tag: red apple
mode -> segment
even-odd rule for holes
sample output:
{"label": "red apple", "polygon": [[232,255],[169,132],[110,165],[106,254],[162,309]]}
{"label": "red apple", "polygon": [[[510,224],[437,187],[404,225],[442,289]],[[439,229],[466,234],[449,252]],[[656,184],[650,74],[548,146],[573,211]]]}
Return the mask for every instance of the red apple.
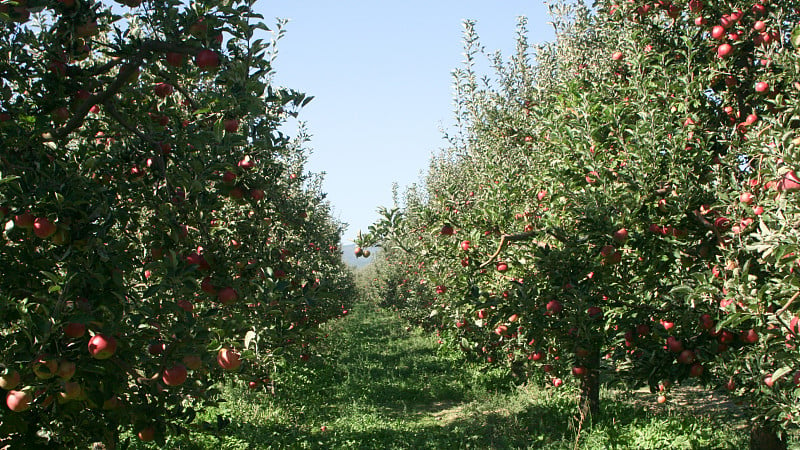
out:
{"label": "red apple", "polygon": [[174,88],[171,84],[165,83],[158,83],[154,88],[155,95],[161,98],[165,98],[170,95],[174,93]]}
{"label": "red apple", "polygon": [[63,380],[67,380],[71,379],[74,375],[76,371],[76,363],[71,361],[66,360],[62,360],[59,364],[56,373],[57,376]]}
{"label": "red apple", "polygon": [[175,67],[179,67],[183,65],[185,56],[184,54],[172,52],[168,52],[166,55],[166,60],[168,65]]}
{"label": "red apple", "polygon": [[166,385],[171,386],[177,386],[182,384],[186,381],[188,374],[187,367],[180,363],[176,363],[175,365],[169,368],[165,368],[162,372],[162,380]]}
{"label": "red apple", "polygon": [[102,334],[98,334],[89,339],[88,348],[90,354],[93,358],[101,360],[110,358],[115,352],[117,348],[117,343],[115,337]]}
{"label": "red apple", "polygon": [[720,25],[714,25],[716,26],[712,27],[711,33],[711,37],[718,40],[722,39],[725,35],[726,31],[724,27]]}
{"label": "red apple", "polygon": [[38,237],[43,239],[51,237],[56,232],[57,228],[55,224],[54,224],[46,218],[35,218],[33,225],[34,234]]}
{"label": "red apple", "polygon": [[717,49],[717,55],[721,58],[723,58],[729,55],[733,51],[733,47],[729,44],[725,43],[720,45]]}
{"label": "red apple", "polygon": [[466,240],[460,243],[460,246],[463,251],[468,251],[470,247],[470,241]]}
{"label": "red apple", "polygon": [[8,407],[11,411],[18,412],[26,411],[30,408],[30,404],[33,398],[31,394],[27,392],[23,391],[10,390],[7,394],[6,399],[6,403]]}
{"label": "red apple", "polygon": [[150,442],[154,440],[155,436],[155,429],[153,425],[142,428],[142,429],[138,431],[137,435],[140,440],[144,442]]}
{"label": "red apple", "polygon": [[198,355],[186,355],[182,358],[182,362],[189,370],[199,370],[202,366],[202,358]]}
{"label": "red apple", "polygon": [[765,93],[769,91],[769,85],[767,82],[761,81],[762,82],[757,82],[755,85],[755,91],[759,93]]}
{"label": "red apple", "polygon": [[750,205],[753,202],[754,198],[752,194],[748,192],[743,192],[740,196],[740,202]]}
{"label": "red apple", "polygon": [[239,128],[239,120],[235,118],[227,118],[223,120],[223,126],[226,132],[233,133],[237,132]]}
{"label": "red apple", "polygon": [[751,329],[742,332],[741,336],[740,336],[742,341],[746,343],[752,344],[758,342],[759,338],[759,336],[758,332],[751,328]]}
{"label": "red apple", "polygon": [[25,229],[29,229],[33,228],[35,217],[31,214],[26,212],[15,216],[14,220],[15,226],[21,228]]}
{"label": "red apple", "polygon": [[508,265],[504,262],[498,262],[496,266],[497,271],[502,272],[506,271],[508,269]]}
{"label": "red apple", "polygon": [[563,383],[563,381],[559,378],[554,378],[552,381],[554,387],[558,387],[562,385]]}
{"label": "red apple", "polygon": [[791,192],[795,191],[800,190],[800,179],[794,171],[789,171],[777,182],[776,187],[779,192]]}
{"label": "red apple", "polygon": [[629,233],[628,232],[625,228],[621,228],[613,233],[613,237],[612,235],[613,240],[619,244],[625,244],[627,241],[629,237]]}
{"label": "red apple", "polygon": [[225,370],[230,371],[235,371],[241,366],[242,362],[239,354],[233,350],[228,348],[223,348],[218,351],[217,357],[217,361],[220,366]]}
{"label": "red apple", "polygon": [[234,288],[230,287],[224,287],[218,291],[217,296],[218,301],[224,305],[232,303],[239,298],[238,292]]}
{"label": "red apple", "polygon": [[59,393],[60,398],[64,400],[72,400],[76,399],[80,397],[83,391],[82,387],[78,382],[74,381],[66,381],[63,385],[63,391]]}
{"label": "red apple", "polygon": [[257,201],[261,200],[265,197],[265,193],[263,190],[259,189],[251,189],[250,194],[250,195],[252,199]]}
{"label": "red apple", "polygon": [[695,359],[695,355],[693,351],[686,349],[688,350],[685,350],[681,351],[677,358],[677,361],[682,364],[688,365],[693,363]]}
{"label": "red apple", "polygon": [[704,368],[700,363],[696,363],[691,366],[690,371],[690,376],[693,377],[701,377],[704,372]]}
{"label": "red apple", "polygon": [[195,65],[202,70],[212,70],[217,68],[220,64],[219,55],[215,52],[211,50],[205,49],[198,52],[195,56]]}
{"label": "red apple", "polygon": [[572,372],[574,376],[578,377],[582,377],[588,374],[588,370],[586,367],[582,366],[576,366],[572,368]]}
{"label": "red apple", "polygon": [[667,346],[669,350],[670,351],[674,353],[678,353],[682,352],[684,348],[682,342],[674,337],[670,335],[667,339]]}
{"label": "red apple", "polygon": [[563,305],[557,300],[550,300],[546,305],[546,315],[559,314],[563,309]]}
{"label": "red apple", "polygon": [[454,230],[452,226],[448,224],[447,224],[442,227],[440,234],[443,235],[450,236],[454,234]]}
{"label": "red apple", "polygon": [[78,338],[83,337],[86,331],[86,325],[82,323],[72,322],[64,325],[63,330],[65,336],[72,338]]}

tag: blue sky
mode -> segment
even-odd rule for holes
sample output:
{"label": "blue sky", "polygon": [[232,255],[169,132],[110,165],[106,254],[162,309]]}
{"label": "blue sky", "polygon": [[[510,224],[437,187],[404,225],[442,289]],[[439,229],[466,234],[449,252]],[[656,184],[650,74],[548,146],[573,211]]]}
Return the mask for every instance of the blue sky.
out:
{"label": "blue sky", "polygon": [[451,72],[463,61],[462,35],[464,19],[473,19],[482,44],[488,52],[499,50],[507,57],[514,51],[517,17],[528,16],[529,40],[533,43],[553,39],[546,8],[540,1],[456,1],[442,0],[390,2],[299,0],[257,2],[256,9],[270,26],[276,17],[289,19],[285,36],[278,45],[275,83],[314,95],[314,100],[299,114],[313,138],[308,146],[312,149],[307,170],[325,173],[324,190],[332,204],[334,216],[349,225],[342,239],[345,244],[352,242],[359,230],[364,230],[378,218],[376,211],[379,206],[392,206],[392,182],[403,188],[419,180],[431,156],[446,145],[440,130],[451,126],[453,105]]}

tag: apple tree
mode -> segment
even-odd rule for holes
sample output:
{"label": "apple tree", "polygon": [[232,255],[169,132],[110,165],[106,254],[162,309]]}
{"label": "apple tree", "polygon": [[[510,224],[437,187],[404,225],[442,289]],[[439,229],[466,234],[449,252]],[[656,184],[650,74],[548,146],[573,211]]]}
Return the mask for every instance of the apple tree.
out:
{"label": "apple tree", "polygon": [[352,283],[342,266],[338,245],[342,225],[334,221],[315,176],[304,173],[304,138],[290,139],[279,127],[311,99],[300,92],[271,85],[271,39],[265,39],[267,28],[249,1],[198,1],[112,2],[72,0],[3,1],[0,5],[0,68],[0,218],[4,227],[0,243],[0,341],[0,387],[7,405],[0,409],[1,444],[77,447],[100,441],[113,449],[123,431],[163,443],[164,437],[204,426],[195,420],[198,409],[219,399],[215,385],[225,377],[263,380],[275,358],[301,351],[296,348],[312,339],[316,325],[339,315]]}

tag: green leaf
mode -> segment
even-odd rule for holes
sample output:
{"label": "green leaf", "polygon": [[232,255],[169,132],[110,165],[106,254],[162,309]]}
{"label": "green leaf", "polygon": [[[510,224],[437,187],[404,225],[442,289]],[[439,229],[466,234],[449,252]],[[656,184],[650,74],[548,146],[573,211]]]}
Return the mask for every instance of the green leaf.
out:
{"label": "green leaf", "polygon": [[800,24],[793,29],[793,30],[790,37],[790,40],[795,49],[800,49]]}

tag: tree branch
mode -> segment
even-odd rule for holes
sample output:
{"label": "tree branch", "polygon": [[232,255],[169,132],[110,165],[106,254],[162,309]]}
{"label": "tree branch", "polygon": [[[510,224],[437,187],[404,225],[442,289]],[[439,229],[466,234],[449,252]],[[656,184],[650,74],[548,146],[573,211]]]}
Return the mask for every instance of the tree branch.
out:
{"label": "tree branch", "polygon": [[[495,252],[489,258],[489,259],[480,265],[478,269],[483,269],[493,262],[500,254],[505,246],[510,242],[515,242],[519,241],[532,240],[540,232],[533,231],[531,232],[526,232],[515,234],[505,234],[501,236],[500,244]],[[538,241],[534,241],[535,244],[541,248],[546,248],[549,244]],[[552,231],[547,231],[548,233],[552,235]],[[553,236],[559,239],[554,234]]]}

